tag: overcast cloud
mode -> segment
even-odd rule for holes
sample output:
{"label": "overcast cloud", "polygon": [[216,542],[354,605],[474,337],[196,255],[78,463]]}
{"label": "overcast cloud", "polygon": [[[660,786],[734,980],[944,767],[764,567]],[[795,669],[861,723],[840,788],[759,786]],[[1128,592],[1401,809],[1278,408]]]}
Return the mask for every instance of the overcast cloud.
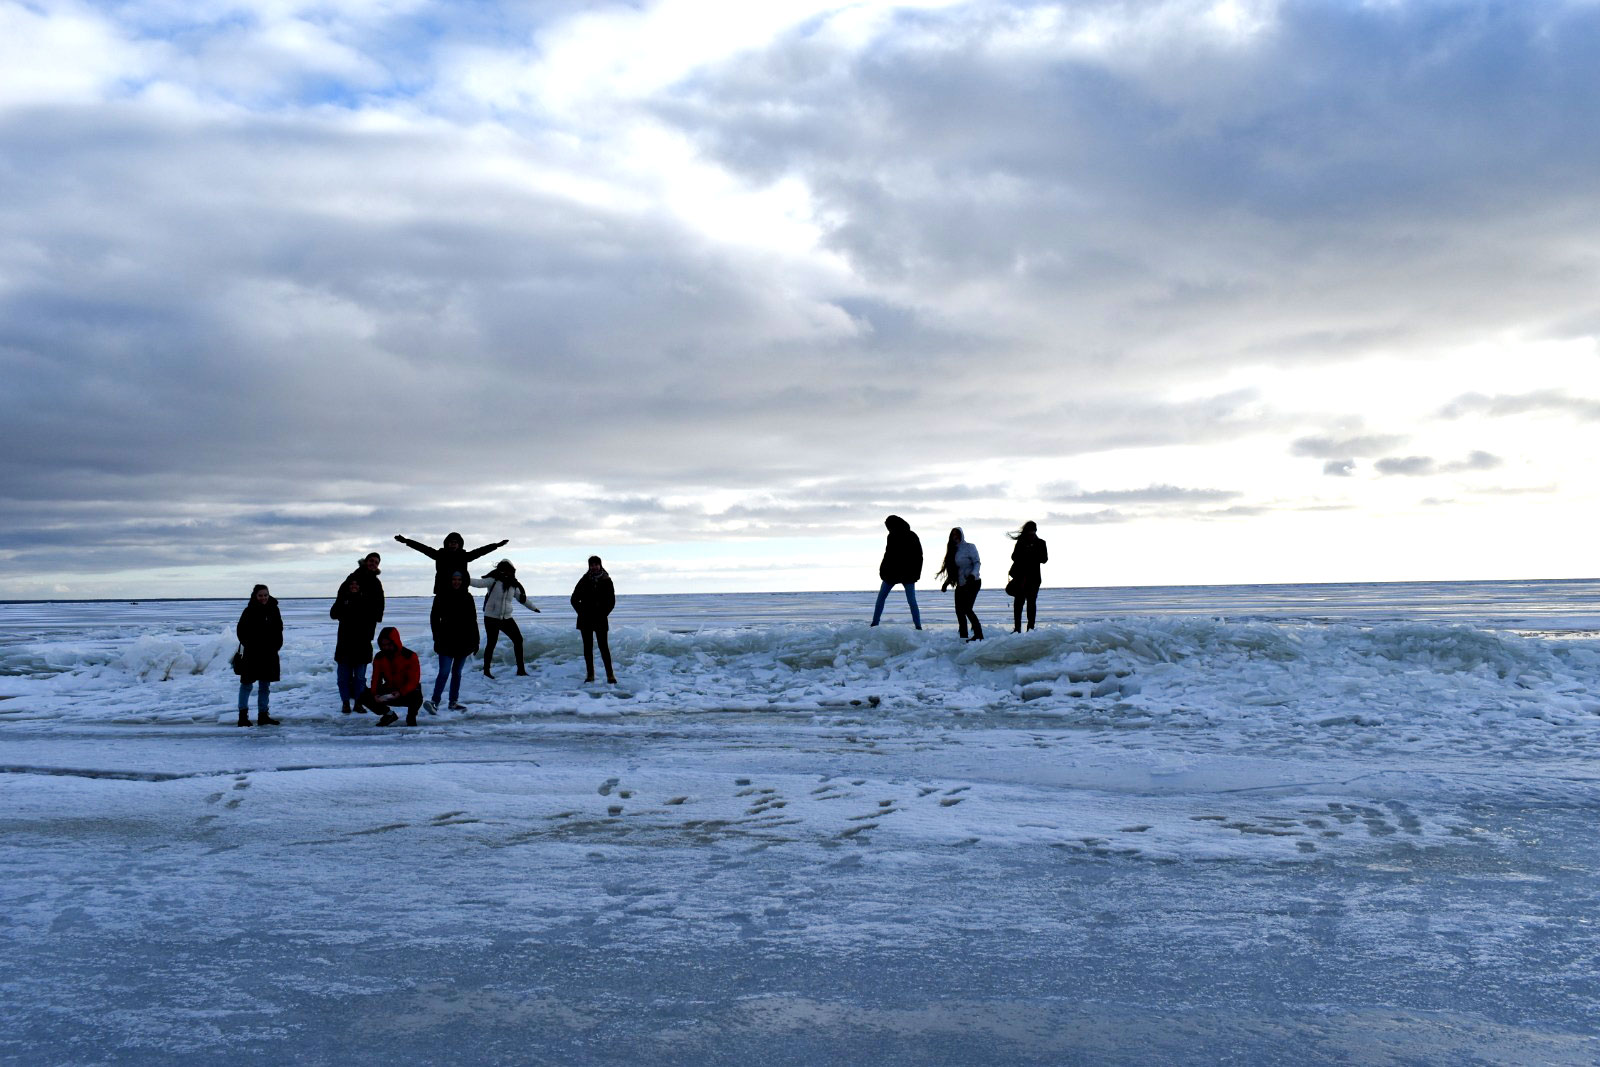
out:
{"label": "overcast cloud", "polygon": [[[1262,544],[1283,543],[1274,521],[1322,510],[1387,528],[1424,504],[1384,475],[1450,475],[1481,508],[1519,506],[1515,494],[1476,492],[1472,478],[1497,467],[1581,495],[1562,449],[1503,416],[1554,411],[1591,437],[1600,412],[1595,356],[1600,6],[1575,1],[904,3],[461,5],[409,0],[352,3],[0,0],[0,508],[0,596],[236,593],[270,570],[283,592],[319,592],[364,548],[461,529],[474,544],[510,536],[520,564],[562,575],[591,550],[632,552],[652,588],[784,588],[872,581],[884,513],[902,512],[937,543],[946,524],[977,524],[993,540],[1028,516],[1084,526],[1226,521],[1246,578]],[[1538,566],[1569,567],[1549,545]],[[1131,555],[1115,578],[1141,578]]]}

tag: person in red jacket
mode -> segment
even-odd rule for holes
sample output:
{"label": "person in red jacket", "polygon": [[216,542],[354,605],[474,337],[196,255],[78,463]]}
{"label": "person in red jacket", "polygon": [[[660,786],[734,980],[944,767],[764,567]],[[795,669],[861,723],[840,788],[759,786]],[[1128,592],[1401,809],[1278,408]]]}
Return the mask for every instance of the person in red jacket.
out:
{"label": "person in red jacket", "polygon": [[383,629],[378,636],[379,653],[372,662],[372,683],[356,701],[362,711],[371,711],[381,716],[377,726],[389,726],[398,720],[395,707],[404,706],[407,711],[406,726],[416,726],[418,711],[423,703],[420,663],[415,653],[404,647],[397,629],[391,626]]}

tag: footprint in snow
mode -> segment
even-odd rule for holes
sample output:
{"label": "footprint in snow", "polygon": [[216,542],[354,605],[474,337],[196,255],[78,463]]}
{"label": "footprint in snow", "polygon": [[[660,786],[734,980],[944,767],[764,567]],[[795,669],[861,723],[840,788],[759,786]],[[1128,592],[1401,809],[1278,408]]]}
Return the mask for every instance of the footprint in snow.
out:
{"label": "footprint in snow", "polygon": [[599,795],[605,796],[609,796],[614,788],[618,785],[620,780],[616,777],[612,777],[603,782],[598,788]]}

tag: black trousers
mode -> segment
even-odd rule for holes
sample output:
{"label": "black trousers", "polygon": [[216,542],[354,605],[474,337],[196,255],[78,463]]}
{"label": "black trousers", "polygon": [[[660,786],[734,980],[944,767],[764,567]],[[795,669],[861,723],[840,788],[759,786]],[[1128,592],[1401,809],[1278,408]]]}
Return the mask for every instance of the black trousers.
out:
{"label": "black trousers", "polygon": [[981,580],[975,579],[968,584],[956,586],[954,598],[960,636],[965,639],[968,635],[968,623],[970,619],[973,637],[981,638],[983,634],[982,627],[974,609],[976,598],[982,586]]}
{"label": "black trousers", "polygon": [[486,641],[483,662],[484,670],[488,672],[499,634],[503,631],[511,643],[518,671],[524,670],[524,658],[523,639],[517,624],[513,618],[497,619],[485,615],[484,620],[486,635]]}
{"label": "black trousers", "polygon": [[1014,630],[1021,630],[1024,606],[1026,606],[1028,630],[1034,629],[1037,609],[1037,598],[1040,586],[1036,584],[1019,584],[1017,594],[1014,598]]}
{"label": "black trousers", "polygon": [[372,688],[367,687],[356,700],[356,706],[381,715],[401,707],[406,709],[409,720],[414,720],[423,702],[423,696],[420,686],[388,702],[378,701]]}
{"label": "black trousers", "polygon": [[608,639],[608,630],[586,629],[581,630],[586,668],[588,681],[594,679],[594,646],[597,641],[608,681],[614,680],[614,673]]}

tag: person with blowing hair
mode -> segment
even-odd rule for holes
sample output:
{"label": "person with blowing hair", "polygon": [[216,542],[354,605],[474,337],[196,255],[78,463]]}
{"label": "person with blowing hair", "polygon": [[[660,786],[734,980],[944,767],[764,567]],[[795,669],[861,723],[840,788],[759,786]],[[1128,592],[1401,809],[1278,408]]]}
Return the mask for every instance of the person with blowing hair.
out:
{"label": "person with blowing hair", "polygon": [[1041,565],[1049,560],[1046,542],[1037,536],[1037,523],[1031,520],[1024,523],[1021,529],[1009,535],[1015,542],[1012,554],[1012,566],[1006,592],[1013,597],[1014,619],[1014,632],[1021,632],[1024,607],[1027,613],[1027,629],[1031,631],[1035,626],[1038,593],[1042,584]]}
{"label": "person with blowing hair", "polygon": [[972,635],[970,640],[983,640],[983,633],[981,623],[975,613],[975,600],[981,588],[979,555],[975,545],[965,540],[961,527],[953,527],[950,532],[945,555],[937,576],[943,575],[942,592],[955,585],[955,605],[960,638],[968,639],[968,621],[971,621]]}

